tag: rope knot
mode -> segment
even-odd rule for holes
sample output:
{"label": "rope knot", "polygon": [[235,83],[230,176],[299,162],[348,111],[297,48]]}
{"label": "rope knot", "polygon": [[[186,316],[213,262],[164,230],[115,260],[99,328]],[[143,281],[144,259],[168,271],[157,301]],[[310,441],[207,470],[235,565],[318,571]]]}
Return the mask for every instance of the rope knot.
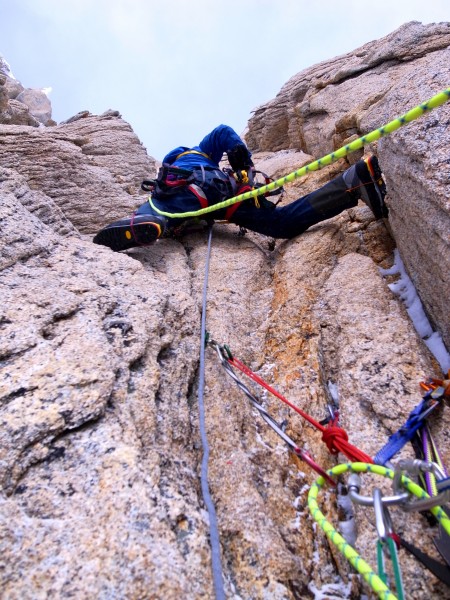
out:
{"label": "rope knot", "polygon": [[326,445],[331,454],[336,455],[338,454],[340,450],[336,443],[337,440],[345,442],[349,441],[348,440],[348,436],[345,430],[338,426],[328,426],[323,432],[322,436],[322,440]]}

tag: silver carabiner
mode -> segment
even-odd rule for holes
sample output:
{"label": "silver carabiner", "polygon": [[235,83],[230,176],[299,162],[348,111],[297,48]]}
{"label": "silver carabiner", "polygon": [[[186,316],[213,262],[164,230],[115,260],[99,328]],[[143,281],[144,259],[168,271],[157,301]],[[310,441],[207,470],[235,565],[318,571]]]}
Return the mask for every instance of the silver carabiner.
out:
{"label": "silver carabiner", "polygon": [[428,510],[432,508],[446,503],[450,498],[450,480],[439,466],[433,462],[429,462],[418,459],[402,459],[397,464],[394,471],[393,486],[394,493],[400,493],[400,490],[404,489],[402,483],[402,479],[404,472],[411,477],[415,477],[422,473],[432,473],[436,479],[437,488],[439,493],[434,496],[412,500],[403,504],[402,508],[407,512]]}
{"label": "silver carabiner", "polygon": [[[365,506],[374,506],[374,497],[362,496],[359,492],[361,487],[360,478],[356,473],[352,473],[349,477],[348,484],[348,491],[350,498],[354,503]],[[403,491],[392,496],[381,496],[381,502],[383,506],[391,505],[404,504],[409,498],[409,493]]]}
{"label": "silver carabiner", "polygon": [[383,544],[387,544],[387,539],[393,532],[392,521],[387,506],[383,502],[383,498],[381,490],[379,488],[375,488],[373,494],[373,504],[375,515],[376,527],[379,539]]}

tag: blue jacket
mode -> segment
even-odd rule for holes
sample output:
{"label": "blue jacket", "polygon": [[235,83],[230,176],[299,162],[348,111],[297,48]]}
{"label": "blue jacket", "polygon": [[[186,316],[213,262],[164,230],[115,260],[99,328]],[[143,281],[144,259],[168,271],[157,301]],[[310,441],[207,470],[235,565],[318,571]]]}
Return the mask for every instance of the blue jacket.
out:
{"label": "blue jacket", "polygon": [[[203,165],[217,168],[224,153],[232,149],[239,144],[243,144],[243,142],[237,133],[231,127],[222,124],[217,127],[207,135],[203,139],[198,146],[191,148],[179,146],[170,152],[164,157],[163,162],[176,166],[187,168]],[[250,151],[248,156],[251,157]]]}

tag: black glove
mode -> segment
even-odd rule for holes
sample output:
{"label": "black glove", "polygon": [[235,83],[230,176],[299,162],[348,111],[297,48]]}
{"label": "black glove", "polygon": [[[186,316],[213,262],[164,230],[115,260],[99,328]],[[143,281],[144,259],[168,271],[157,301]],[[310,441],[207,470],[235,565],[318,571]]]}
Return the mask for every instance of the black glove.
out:
{"label": "black glove", "polygon": [[249,168],[254,166],[252,161],[250,152],[244,144],[239,144],[227,152],[228,160],[231,167],[234,171],[248,170]]}

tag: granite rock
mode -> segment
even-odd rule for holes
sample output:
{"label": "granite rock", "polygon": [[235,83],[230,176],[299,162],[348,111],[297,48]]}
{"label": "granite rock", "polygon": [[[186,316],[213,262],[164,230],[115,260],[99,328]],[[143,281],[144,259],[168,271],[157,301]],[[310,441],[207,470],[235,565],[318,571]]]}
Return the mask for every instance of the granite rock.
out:
{"label": "granite rock", "polygon": [[[149,248],[116,253],[92,243],[92,232],[143,201],[137,185],[157,168],[128,125],[114,110],[97,117],[82,111],[67,122],[47,129],[0,124],[0,438],[0,597],[10,600],[75,598],[204,599],[214,597],[209,526],[200,480],[203,452],[198,407],[201,305],[205,275],[207,232],[202,226],[178,239],[162,239]],[[392,266],[398,190],[409,183],[400,168],[413,169],[399,147],[387,143],[376,150],[393,164],[388,179],[393,228],[374,219],[369,209],[362,204],[312,228],[292,241],[275,241],[251,232],[242,237],[234,225],[215,224],[208,287],[207,329],[218,344],[227,344],[233,354],[316,420],[324,419],[337,392],[341,423],[353,443],[372,456],[421,399],[419,383],[429,376],[441,376],[438,364],[416,332],[401,301],[393,295],[380,268]],[[226,598],[232,599],[372,598],[371,592],[319,530],[307,508],[307,493],[318,474],[292,454],[222,367],[212,346],[205,350],[205,420],[210,449],[208,482],[217,513]],[[329,453],[318,431],[285,404],[240,376],[286,433],[325,469],[346,459]],[[355,522],[356,548],[374,566],[375,533],[371,511],[358,509],[346,516],[339,507],[346,487],[326,488],[320,506],[335,525]],[[265,147],[253,153],[256,165],[276,178],[310,161],[315,149],[287,144],[268,127]],[[402,552],[401,559],[405,588],[414,599],[446,598],[446,589],[429,573]],[[439,54],[443,26],[415,40],[410,24],[397,32],[396,51],[400,64],[426,60],[424,48],[432,37]],[[398,510],[392,512],[395,526],[437,559],[432,541],[435,531],[422,515],[406,516]],[[347,166],[342,160],[287,187],[282,201],[287,203],[328,181]],[[430,423],[447,465],[450,460],[448,407],[443,407]],[[442,155],[436,164],[426,149],[423,169],[436,169],[432,179],[444,186],[446,173]],[[351,62],[331,60],[328,75],[340,67],[344,79],[362,63],[356,52]],[[427,147],[446,140],[438,122],[424,131]],[[374,489],[373,476],[363,476],[364,494]],[[435,268],[425,251],[419,271]],[[435,196],[436,211],[442,209],[442,197]],[[406,446],[401,456],[413,456],[412,447]],[[411,211],[416,210],[416,196],[410,196]],[[422,148],[421,135],[410,144]]]}
{"label": "granite rock", "polygon": [[129,125],[118,116],[108,113],[102,116],[87,115],[70,123],[46,128],[32,129],[14,126],[2,127],[2,144],[0,148],[0,165],[16,171],[26,179],[30,187],[44,193],[52,199],[76,227],[83,233],[92,233],[108,223],[133,212],[136,207],[146,200],[140,189],[140,181],[154,174],[157,162],[149,156]]}
{"label": "granite rock", "polygon": [[[368,43],[352,52],[315,65],[293,76],[282,88],[276,98],[257,108],[249,122],[246,140],[254,152],[273,151],[302,151],[316,159],[387,123],[447,88],[450,77],[450,23],[428,24],[409,22],[383,38]],[[450,263],[450,225],[448,149],[450,142],[450,103],[441,107],[376,143],[371,144],[347,158],[350,163],[370,153],[377,153],[388,185],[388,202],[391,212],[389,223],[409,275],[417,287],[429,318],[445,340],[446,346],[450,346],[450,316],[446,301]]]}
{"label": "granite rock", "polygon": [[43,125],[49,125],[51,120],[52,112],[51,102],[44,91],[36,89],[25,89],[16,96],[16,100],[24,104],[28,107],[31,114]]}

